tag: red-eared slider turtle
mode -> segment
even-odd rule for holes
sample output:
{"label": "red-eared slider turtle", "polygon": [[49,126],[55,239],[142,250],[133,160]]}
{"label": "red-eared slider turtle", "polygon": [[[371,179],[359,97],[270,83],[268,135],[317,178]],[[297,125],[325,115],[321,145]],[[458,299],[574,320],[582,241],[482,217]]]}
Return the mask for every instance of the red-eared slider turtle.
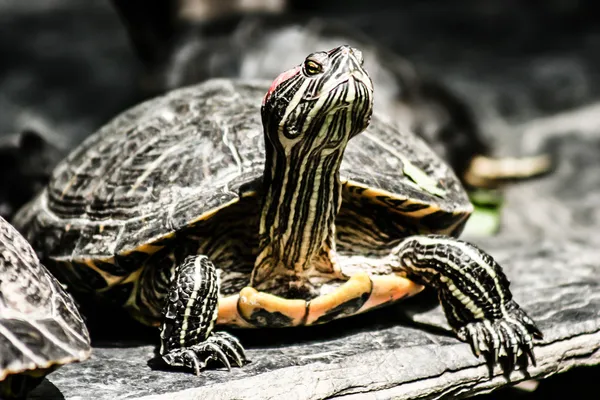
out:
{"label": "red-eared slider turtle", "polygon": [[301,65],[281,74],[273,83],[215,80],[168,93],[124,112],[87,140],[56,168],[48,188],[17,214],[16,223],[53,269],[73,290],[88,291],[120,303],[140,321],[160,326],[162,358],[172,366],[183,366],[200,372],[208,359],[219,359],[224,365],[245,363],[243,349],[233,336],[213,330],[215,323],[249,327],[283,327],[317,324],[362,312],[417,293],[426,285],[436,289],[450,324],[460,339],[471,343],[476,354],[488,353],[494,361],[503,353],[512,361],[524,351],[533,359],[532,336],[541,336],[534,323],[512,298],[507,278],[493,258],[474,246],[456,239],[473,208],[456,176],[419,138],[372,117],[373,88],[360,51],[343,45],[330,51],[310,54]]}
{"label": "red-eared slider turtle", "polygon": [[60,284],[39,261],[31,246],[10,224],[0,217],[0,399],[22,397],[40,382],[44,376],[61,365],[87,359],[91,353],[90,341],[87,329],[72,298],[65,291]]}

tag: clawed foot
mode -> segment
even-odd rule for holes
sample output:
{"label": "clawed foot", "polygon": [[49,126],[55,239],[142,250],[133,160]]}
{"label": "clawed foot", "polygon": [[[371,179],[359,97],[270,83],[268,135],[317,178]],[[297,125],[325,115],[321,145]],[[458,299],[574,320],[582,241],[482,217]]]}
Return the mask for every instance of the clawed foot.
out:
{"label": "clawed foot", "polygon": [[507,317],[495,320],[485,320],[468,323],[457,330],[457,334],[460,339],[470,344],[475,355],[479,356],[482,354],[493,365],[497,364],[499,357],[506,357],[506,365],[505,370],[508,374],[513,370],[520,356],[525,352],[535,367],[536,362],[533,350],[533,338],[540,339],[544,337],[535,324],[516,303],[512,302],[507,305]]}
{"label": "clawed foot", "polygon": [[162,356],[163,360],[169,365],[175,367],[182,367],[192,369],[198,376],[211,360],[219,362],[230,371],[232,363],[241,368],[247,361],[244,349],[235,337],[225,332],[213,332],[206,341],[197,344],[189,347],[174,349]]}

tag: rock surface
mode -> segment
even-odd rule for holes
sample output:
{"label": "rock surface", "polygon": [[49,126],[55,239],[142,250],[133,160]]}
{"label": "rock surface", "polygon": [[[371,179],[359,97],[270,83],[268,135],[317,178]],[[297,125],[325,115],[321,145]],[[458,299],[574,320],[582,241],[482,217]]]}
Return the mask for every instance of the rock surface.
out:
{"label": "rock surface", "polygon": [[[84,363],[66,366],[51,374],[32,394],[31,399],[113,399],[117,398],[176,399],[285,398],[289,399],[350,398],[432,398],[474,395],[526,379],[545,377],[575,367],[600,363],[600,227],[600,106],[592,103],[598,98],[600,59],[596,50],[600,34],[595,24],[586,24],[586,12],[574,9],[573,2],[554,0],[547,3],[535,25],[526,6],[518,14],[501,2],[467,1],[463,11],[441,2],[428,1],[396,13],[388,9],[348,17],[375,37],[414,60],[417,65],[440,77],[471,103],[486,134],[500,154],[528,154],[543,150],[552,152],[557,162],[555,171],[547,177],[511,187],[506,194],[502,232],[495,238],[474,239],[504,265],[516,299],[538,323],[545,336],[536,346],[537,366],[505,376],[497,368],[491,375],[483,361],[472,356],[469,346],[456,340],[448,330],[439,307],[426,311],[421,306],[423,297],[357,317],[314,328],[234,332],[246,345],[252,363],[242,369],[206,371],[201,377],[151,369],[147,362],[154,356],[156,342],[146,329],[138,334],[146,340],[113,340],[120,336],[138,337],[136,326],[111,320],[102,327],[114,339],[97,337],[93,358]],[[3,60],[0,103],[7,112],[0,116],[0,126],[7,133],[18,132],[32,121],[43,120],[66,141],[78,141],[113,112],[132,101],[134,65],[122,34],[109,35],[117,30],[116,16],[106,9],[106,2],[95,1],[92,13],[77,8],[57,14],[56,25],[73,18],[78,21],[62,40],[75,36],[83,42],[87,26],[115,47],[89,45],[83,54],[76,46],[65,46],[76,64],[64,63],[57,54],[38,59],[36,65],[62,66],[97,81],[73,80],[51,86],[39,70],[25,70],[13,55],[10,69]],[[2,59],[20,26],[4,12]],[[37,48],[21,46],[21,53],[44,54],[41,38],[58,37],[38,34],[22,37],[24,43],[37,43]],[[46,6],[38,6],[28,21],[52,20]],[[21,2],[11,0],[1,4],[22,15]],[[27,81],[39,90],[34,94],[21,88]],[[97,114],[85,104],[98,104],[103,110]],[[51,4],[64,6],[75,2],[53,0]],[[22,111],[41,112],[40,120]],[[109,22],[88,25],[95,18]]]}

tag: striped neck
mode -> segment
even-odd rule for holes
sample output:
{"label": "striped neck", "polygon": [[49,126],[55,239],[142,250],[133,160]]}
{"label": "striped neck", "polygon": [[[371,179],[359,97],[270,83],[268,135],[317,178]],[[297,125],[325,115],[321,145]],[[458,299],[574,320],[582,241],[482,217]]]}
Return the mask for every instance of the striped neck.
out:
{"label": "striped neck", "polygon": [[[317,152],[311,151],[310,144],[300,144],[290,150],[273,144],[266,139],[266,160],[264,176],[264,198],[261,212],[259,232],[259,253],[255,266],[252,285],[260,287],[262,282],[271,281],[273,277],[288,277],[292,280],[302,281],[302,276],[312,275],[309,270],[332,272],[331,251],[335,249],[335,218],[339,210],[341,198],[341,186],[339,171],[344,151],[348,139],[346,136],[344,143],[334,149]],[[320,128],[326,130],[329,123]],[[268,289],[268,283],[262,287]],[[280,283],[273,281],[273,286]]]}
{"label": "striped neck", "polygon": [[332,279],[340,275],[334,265],[335,241],[335,218],[340,208],[341,188],[339,173],[343,155],[349,139],[367,128],[372,113],[373,93],[372,82],[363,67],[362,53],[347,46],[341,46],[328,52],[319,52],[309,55],[303,64],[283,73],[276,78],[264,97],[261,109],[265,138],[265,151],[266,159],[263,181],[264,187],[259,230],[259,250],[252,275],[251,285],[260,290],[283,295],[309,297],[314,293],[309,277]]}

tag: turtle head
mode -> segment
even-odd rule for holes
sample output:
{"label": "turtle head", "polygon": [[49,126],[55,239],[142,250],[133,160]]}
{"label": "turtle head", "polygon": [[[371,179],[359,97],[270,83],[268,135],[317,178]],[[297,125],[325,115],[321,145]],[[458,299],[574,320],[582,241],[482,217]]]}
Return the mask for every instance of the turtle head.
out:
{"label": "turtle head", "polygon": [[262,108],[262,117],[267,139],[276,147],[290,148],[299,146],[313,154],[319,149],[345,148],[348,139],[363,131],[368,125],[372,113],[373,95],[372,81],[363,67],[363,57],[360,51],[348,46],[341,46],[327,52],[323,51],[309,54],[302,64],[281,74],[274,81],[264,98]]}

